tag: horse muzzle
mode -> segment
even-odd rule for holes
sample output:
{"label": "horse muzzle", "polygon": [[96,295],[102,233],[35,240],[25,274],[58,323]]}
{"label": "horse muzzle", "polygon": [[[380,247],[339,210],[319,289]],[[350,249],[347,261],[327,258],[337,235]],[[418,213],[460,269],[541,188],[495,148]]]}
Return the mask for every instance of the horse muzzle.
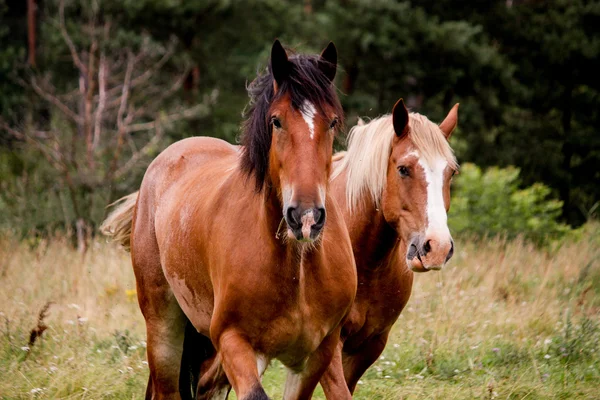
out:
{"label": "horse muzzle", "polygon": [[410,241],[406,256],[406,261],[409,268],[415,272],[426,272],[434,270],[441,270],[446,263],[450,260],[454,252],[454,242],[451,238],[443,242],[437,238],[424,238],[417,236]]}
{"label": "horse muzzle", "polygon": [[324,207],[318,207],[306,208],[289,206],[285,212],[285,219],[291,234],[296,240],[304,242],[312,242],[319,236],[324,226],[326,219],[326,211]]}

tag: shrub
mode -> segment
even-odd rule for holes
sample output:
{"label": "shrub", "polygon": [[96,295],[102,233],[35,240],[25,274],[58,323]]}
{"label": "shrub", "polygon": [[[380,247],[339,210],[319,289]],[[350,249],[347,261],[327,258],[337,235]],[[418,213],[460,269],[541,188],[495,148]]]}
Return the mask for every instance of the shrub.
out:
{"label": "shrub", "polygon": [[521,236],[539,245],[543,245],[562,237],[572,229],[559,221],[562,205],[561,201],[550,198],[551,189],[544,184],[538,183],[523,189],[519,188],[519,169],[512,167],[504,168],[492,167],[483,172],[477,165],[467,163],[462,166],[453,188],[452,205],[449,215],[449,224],[453,233],[485,237],[501,235],[510,238]]}

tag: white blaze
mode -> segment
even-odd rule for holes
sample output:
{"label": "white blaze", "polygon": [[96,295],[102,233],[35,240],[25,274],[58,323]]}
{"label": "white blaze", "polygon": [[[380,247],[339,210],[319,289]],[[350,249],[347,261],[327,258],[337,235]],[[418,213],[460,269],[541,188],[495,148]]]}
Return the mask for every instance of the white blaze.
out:
{"label": "white blaze", "polygon": [[304,120],[308,126],[310,133],[310,138],[313,139],[314,137],[314,118],[316,113],[316,109],[312,103],[306,100],[305,100],[300,110]]}
{"label": "white blaze", "polygon": [[444,172],[447,165],[447,161],[441,158],[434,161],[432,166],[424,160],[420,158],[419,165],[423,168],[427,185],[427,205],[426,209],[428,222],[427,223],[426,236],[434,232],[449,239],[450,235],[447,223],[447,215],[444,203],[443,194]]}

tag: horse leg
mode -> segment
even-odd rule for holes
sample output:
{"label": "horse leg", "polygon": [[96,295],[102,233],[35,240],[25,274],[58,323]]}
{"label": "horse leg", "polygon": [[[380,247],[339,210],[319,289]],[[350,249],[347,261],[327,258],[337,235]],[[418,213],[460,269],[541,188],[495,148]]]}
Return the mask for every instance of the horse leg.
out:
{"label": "horse leg", "polygon": [[142,311],[146,319],[147,337],[147,354],[150,371],[150,380],[147,391],[147,398],[156,399],[181,399],[179,388],[180,365],[182,355],[185,326],[187,319],[172,294],[165,293],[161,296],[164,300],[161,305],[155,303],[151,306],[146,305]]}
{"label": "horse leg", "polygon": [[360,352],[354,353],[351,355],[343,354],[343,365],[345,378],[350,392],[353,393],[359,380],[369,367],[379,358],[385,347],[388,339],[389,331],[385,332],[372,338],[362,345]]}
{"label": "horse leg", "polygon": [[321,378],[320,383],[323,389],[326,399],[351,399],[352,397],[347,385],[344,374],[342,355],[343,341],[338,341],[333,357],[327,369]]}
{"label": "horse leg", "polygon": [[298,373],[290,371],[287,376],[284,394],[284,400],[306,400],[311,399],[313,393],[321,377],[328,367],[336,350],[337,345],[340,337],[340,330],[339,328],[325,338],[315,352],[309,356],[302,371]]}
{"label": "horse leg", "polygon": [[160,261],[158,246],[152,230],[141,223],[135,226],[137,234],[133,236],[132,257],[136,283],[139,305],[146,322],[147,340],[147,355],[150,372],[150,380],[147,388],[146,399],[180,399],[179,384],[179,377],[182,355],[184,335],[187,319],[180,307],[164,275]]}
{"label": "horse leg", "polygon": [[196,400],[226,400],[231,388],[231,386],[228,380],[219,358],[216,353],[212,357],[204,361],[201,370],[201,375],[197,389],[196,396]]}
{"label": "horse leg", "polygon": [[258,358],[256,352],[244,337],[244,336],[233,330],[227,330],[220,334],[217,339],[218,347],[218,357],[221,361],[217,367],[223,369],[239,400],[269,400],[260,382],[260,378],[257,364]]}

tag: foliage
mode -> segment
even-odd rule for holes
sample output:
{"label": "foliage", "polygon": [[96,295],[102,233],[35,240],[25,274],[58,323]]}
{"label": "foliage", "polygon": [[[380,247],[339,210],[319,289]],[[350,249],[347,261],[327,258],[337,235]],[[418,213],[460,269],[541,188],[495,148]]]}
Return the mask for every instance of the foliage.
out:
{"label": "foliage", "polygon": [[[454,103],[460,102],[459,126],[451,141],[461,162],[471,162],[482,167],[515,165],[520,170],[519,183],[525,187],[541,181],[562,203],[560,220],[575,226],[582,224],[600,201],[600,135],[600,88],[596,74],[600,67],[599,2],[583,0],[511,1],[500,0],[471,2],[468,8],[455,0],[394,1],[390,0],[308,0],[300,2],[288,0],[192,0],[186,1],[150,0],[102,0],[96,1],[66,0],[65,26],[78,50],[91,49],[90,20],[98,27],[111,24],[111,35],[101,46],[107,56],[119,59],[122,49],[137,51],[147,42],[155,49],[166,49],[175,37],[178,44],[172,60],[153,76],[154,85],[165,90],[186,70],[181,89],[159,107],[162,113],[171,108],[204,103],[208,97],[215,100],[211,110],[194,120],[169,126],[154,151],[136,162],[136,167],[111,189],[93,186],[94,210],[121,194],[136,190],[142,174],[153,155],[169,143],[192,135],[210,135],[234,142],[238,136],[242,110],[247,101],[245,86],[266,63],[271,43],[277,37],[297,51],[319,52],[330,39],[338,45],[340,69],[336,79],[349,122],[357,115],[374,117],[388,111],[400,96],[413,109],[439,122]],[[33,75],[46,84],[43,89],[64,97],[80,90],[80,75],[59,28],[59,0],[37,1],[37,66],[26,65],[27,47],[26,2],[0,1],[0,118],[13,128],[32,132],[47,131],[49,125],[64,127],[62,141],[76,136],[73,125],[67,126],[59,111],[25,85]],[[0,157],[10,174],[1,176],[3,187],[10,191],[6,197],[26,199],[33,204],[48,201],[49,215],[68,215],[48,198],[52,187],[59,186],[49,172],[47,161],[32,162],[31,144],[0,127],[1,152],[11,154]],[[49,224],[67,230],[71,219],[58,216]],[[86,174],[86,181],[99,182],[100,171]],[[17,213],[3,199],[2,213]],[[21,226],[24,231],[39,224],[32,220]],[[17,187],[27,181],[31,190],[26,193]],[[36,211],[29,207],[21,216],[35,215]],[[140,102],[155,96],[136,94]],[[28,165],[27,172],[17,166]],[[98,165],[107,162],[101,156]]]}
{"label": "foliage", "polygon": [[512,167],[502,169],[495,167],[489,168],[484,172],[477,166],[468,163],[462,166],[453,190],[451,210],[449,214],[449,223],[452,233],[472,235],[483,237],[501,235],[511,238],[522,236],[539,244],[546,244],[551,240],[560,238],[570,231],[569,227],[559,221],[562,205],[561,201],[549,198],[551,191],[545,184],[537,183],[523,189],[519,189],[519,169]]}

